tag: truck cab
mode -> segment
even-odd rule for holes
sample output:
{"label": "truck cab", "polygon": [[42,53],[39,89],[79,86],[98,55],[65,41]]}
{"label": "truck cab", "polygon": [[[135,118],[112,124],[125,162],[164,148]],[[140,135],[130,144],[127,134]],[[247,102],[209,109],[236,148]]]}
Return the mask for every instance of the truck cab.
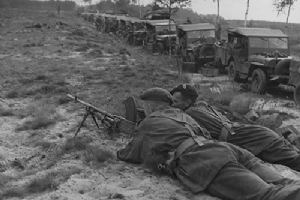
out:
{"label": "truck cab", "polygon": [[183,63],[183,68],[191,68],[186,71],[197,72],[206,63],[214,61],[215,53],[214,42],[215,44],[215,26],[211,24],[207,23],[200,23],[198,24],[185,24],[179,25],[177,29],[178,47],[177,49],[179,54],[182,59]]}
{"label": "truck cab", "polygon": [[176,42],[176,26],[174,22],[175,21],[163,20],[148,20],[146,21],[147,33],[147,42],[153,52],[157,52],[161,54],[168,52],[170,48],[174,52],[175,52]]}

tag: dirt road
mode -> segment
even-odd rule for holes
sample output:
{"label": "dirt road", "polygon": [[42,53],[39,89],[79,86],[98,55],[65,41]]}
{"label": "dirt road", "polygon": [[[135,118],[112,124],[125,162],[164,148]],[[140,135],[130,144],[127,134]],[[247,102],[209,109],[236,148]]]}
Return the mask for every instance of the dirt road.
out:
{"label": "dirt road", "polygon": [[[123,163],[116,159],[115,152],[128,142],[129,137],[117,135],[111,136],[103,129],[97,130],[90,118],[80,133],[77,140],[72,139],[74,132],[84,113],[84,109],[67,99],[66,94],[71,93],[109,112],[122,115],[124,111],[122,102],[127,96],[139,94],[143,89],[155,86],[159,86],[169,89],[178,83],[175,61],[167,56],[153,56],[138,47],[130,47],[114,35],[97,33],[93,26],[71,13],[64,13],[60,18],[51,12],[43,11],[1,10],[0,15],[0,163],[0,199],[68,199],[72,200],[81,199],[91,200],[96,199],[173,199],[211,200],[216,199],[204,194],[193,195],[182,187],[177,181],[170,178],[154,174],[142,167]],[[279,168],[287,176],[295,177],[293,173]]]}

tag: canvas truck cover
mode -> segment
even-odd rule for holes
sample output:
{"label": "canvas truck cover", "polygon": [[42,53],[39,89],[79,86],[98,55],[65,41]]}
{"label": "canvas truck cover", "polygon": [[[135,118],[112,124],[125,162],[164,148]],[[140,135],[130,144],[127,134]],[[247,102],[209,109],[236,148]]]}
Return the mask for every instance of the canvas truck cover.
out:
{"label": "canvas truck cover", "polygon": [[183,24],[178,26],[178,28],[186,32],[191,31],[206,30],[215,30],[215,26],[213,24],[207,23],[199,23],[197,24]]}
{"label": "canvas truck cover", "polygon": [[243,35],[249,37],[273,37],[288,38],[288,36],[282,32],[282,31],[278,29],[260,28],[250,28],[238,27],[236,28],[232,28],[228,29],[228,32],[231,33],[235,33],[241,35]]}
{"label": "canvas truck cover", "polygon": [[[154,26],[164,26],[169,25],[169,20],[147,20],[146,22],[151,25]],[[175,24],[173,21],[170,21],[171,26],[172,25],[176,25]]]}

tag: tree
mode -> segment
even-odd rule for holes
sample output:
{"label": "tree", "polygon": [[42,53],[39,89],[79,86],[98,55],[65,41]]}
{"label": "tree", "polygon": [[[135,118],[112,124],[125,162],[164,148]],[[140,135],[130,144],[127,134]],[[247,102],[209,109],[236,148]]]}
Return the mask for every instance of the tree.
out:
{"label": "tree", "polygon": [[156,5],[162,7],[167,8],[169,12],[169,13],[170,18],[172,14],[173,14],[180,8],[186,7],[191,5],[191,0],[154,0],[154,5]]}
{"label": "tree", "polygon": [[217,2],[217,11],[216,26],[216,37],[218,40],[221,39],[221,31],[220,16],[220,1],[218,0],[213,0],[213,2]]}
{"label": "tree", "polygon": [[247,0],[247,4],[245,13],[245,17],[244,26],[247,27],[247,21],[249,10],[250,0]]}
{"label": "tree", "polygon": [[219,20],[220,14],[220,1],[218,0],[213,0],[213,2],[217,2],[217,16],[216,23],[219,24],[220,22],[220,18]]}
{"label": "tree", "polygon": [[274,0],[274,5],[278,13],[279,14],[283,12],[287,9],[288,9],[288,11],[286,19],[286,25],[288,24],[289,20],[290,12],[292,7],[296,0]]}
{"label": "tree", "polygon": [[161,6],[162,7],[171,8],[178,7],[176,8],[181,7],[185,7],[190,5],[191,4],[191,0],[154,0],[154,4],[155,3]]}
{"label": "tree", "polygon": [[125,13],[128,13],[128,9],[130,2],[130,0],[117,0],[116,2],[115,0],[115,5],[118,10]]}
{"label": "tree", "polygon": [[91,5],[92,1],[93,0],[82,0],[83,2],[87,4],[87,3]]}

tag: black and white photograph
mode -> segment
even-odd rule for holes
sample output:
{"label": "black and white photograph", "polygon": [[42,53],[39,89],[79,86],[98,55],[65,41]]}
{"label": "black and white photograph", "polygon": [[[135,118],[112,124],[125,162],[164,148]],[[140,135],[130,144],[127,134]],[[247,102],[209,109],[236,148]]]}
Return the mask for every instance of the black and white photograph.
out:
{"label": "black and white photograph", "polygon": [[229,200],[300,200],[300,0],[0,0],[0,200]]}

